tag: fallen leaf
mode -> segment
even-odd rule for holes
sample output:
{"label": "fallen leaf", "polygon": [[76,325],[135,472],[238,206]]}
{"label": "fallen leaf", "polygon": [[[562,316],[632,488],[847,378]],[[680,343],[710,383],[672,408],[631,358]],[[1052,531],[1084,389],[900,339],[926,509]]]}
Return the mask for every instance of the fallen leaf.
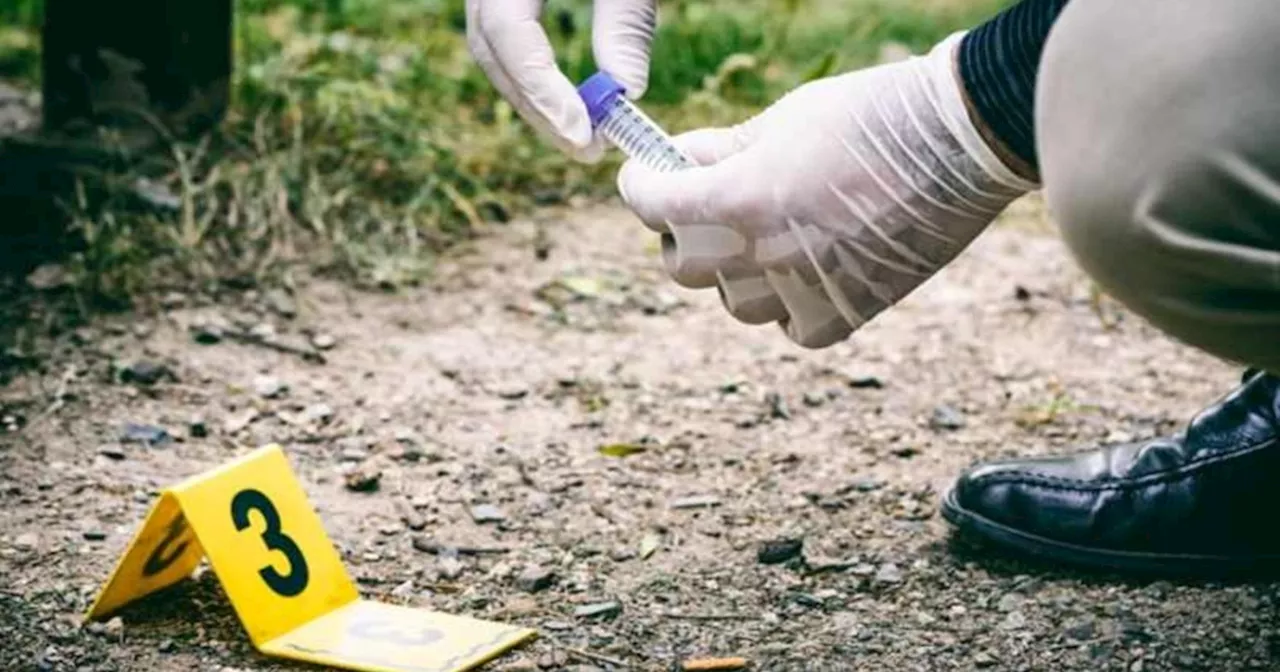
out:
{"label": "fallen leaf", "polygon": [[599,296],[604,291],[604,283],[598,278],[586,276],[575,276],[571,275],[562,277],[558,281],[560,285],[582,298],[591,298]]}
{"label": "fallen leaf", "polygon": [[745,669],[749,662],[746,658],[736,657],[730,658],[721,658],[693,659],[685,661],[682,665],[682,669],[686,672],[707,672],[737,670]]}
{"label": "fallen leaf", "polygon": [[647,559],[657,551],[661,544],[661,537],[653,532],[643,537],[639,546],[639,557],[642,559]]}
{"label": "fallen leaf", "polygon": [[598,450],[601,454],[612,457],[624,457],[647,451],[647,446],[633,443],[615,443],[601,446]]}

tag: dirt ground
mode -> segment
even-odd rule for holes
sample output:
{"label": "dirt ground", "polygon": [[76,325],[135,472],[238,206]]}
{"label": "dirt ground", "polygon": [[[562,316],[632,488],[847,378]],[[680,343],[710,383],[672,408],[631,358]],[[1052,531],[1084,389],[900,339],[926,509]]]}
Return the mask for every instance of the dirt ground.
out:
{"label": "dirt ground", "polygon": [[[269,293],[215,306],[177,295],[159,315],[119,315],[63,337],[43,366],[0,391],[0,670],[311,670],[254,652],[211,574],[125,610],[116,624],[82,626],[80,618],[160,489],[272,441],[281,443],[364,596],[535,627],[540,639],[491,664],[490,669],[665,670],[690,657],[743,656],[761,670],[1280,670],[1279,584],[1193,584],[1088,576],[1006,557],[951,537],[936,504],[958,471],[980,459],[1040,453],[1167,432],[1234,384],[1241,372],[1179,345],[1107,302],[1095,309],[1088,286],[1032,200],[1022,202],[939,276],[841,345],[823,351],[800,350],[773,328],[740,326],[724,313],[714,293],[684,291],[661,274],[653,239],[624,211],[606,207],[569,210],[507,225],[443,263],[432,285],[393,296],[311,281],[293,297]],[[227,336],[237,330],[327,346],[324,364]],[[156,446],[120,440],[126,422],[162,427],[174,440]],[[761,548],[778,538],[803,540],[802,559],[761,563]],[[350,471],[382,473],[374,491],[348,489]],[[501,549],[485,556],[425,552],[433,547]],[[213,324],[225,331],[218,343],[202,344],[193,335]],[[599,452],[614,443],[639,450],[622,458]],[[609,602],[602,616],[583,616],[579,607]]]}

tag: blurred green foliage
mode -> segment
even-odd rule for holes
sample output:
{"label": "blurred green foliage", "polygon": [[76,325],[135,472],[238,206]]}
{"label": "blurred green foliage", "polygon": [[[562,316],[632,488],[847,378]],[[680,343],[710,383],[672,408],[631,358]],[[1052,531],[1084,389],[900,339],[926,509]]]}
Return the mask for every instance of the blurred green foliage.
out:
{"label": "blurred green foliage", "polygon": [[[412,281],[428,270],[434,253],[534,205],[561,202],[576,194],[594,197],[610,194],[619,156],[590,167],[571,162],[540,141],[496,94],[466,52],[464,0],[237,0],[235,103],[217,142],[174,147],[171,169],[153,178],[176,195],[182,206],[169,215],[139,214],[110,206],[81,210],[76,221],[89,243],[71,265],[86,293],[120,298],[154,287],[162,277],[181,284],[266,278],[300,262],[384,287]],[[802,81],[875,63],[884,44],[893,42],[919,53],[955,29],[972,26],[1009,4],[1009,0],[673,0],[662,3],[649,91],[641,104],[672,132],[742,120]],[[37,83],[41,0],[8,0],[0,10],[0,76]],[[589,0],[548,0],[544,17],[563,69],[575,82],[592,72]]]}

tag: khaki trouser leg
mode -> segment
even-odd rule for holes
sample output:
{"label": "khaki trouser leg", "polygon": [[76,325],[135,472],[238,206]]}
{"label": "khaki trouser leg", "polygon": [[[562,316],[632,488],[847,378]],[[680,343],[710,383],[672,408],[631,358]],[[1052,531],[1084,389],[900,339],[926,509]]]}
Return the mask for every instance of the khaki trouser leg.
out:
{"label": "khaki trouser leg", "polygon": [[1036,102],[1037,139],[1046,200],[1078,262],[1108,293],[1173,337],[1225,359],[1280,373],[1280,6],[1273,0],[1221,0],[1186,2],[1163,0],[1073,0],[1065,8],[1045,46]]}

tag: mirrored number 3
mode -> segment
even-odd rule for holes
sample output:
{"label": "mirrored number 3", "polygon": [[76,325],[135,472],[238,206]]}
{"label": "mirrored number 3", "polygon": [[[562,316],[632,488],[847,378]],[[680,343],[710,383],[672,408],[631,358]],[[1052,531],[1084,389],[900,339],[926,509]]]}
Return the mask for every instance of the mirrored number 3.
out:
{"label": "mirrored number 3", "polygon": [[411,647],[427,646],[442,640],[444,637],[442,632],[433,628],[426,628],[414,633],[409,633],[397,631],[388,623],[377,620],[360,620],[355,622],[349,627],[348,632],[351,636],[363,639],[384,642],[400,646]]}
{"label": "mirrored number 3", "polygon": [[143,577],[152,577],[166,570],[185,554],[190,543],[187,533],[188,527],[184,516],[180,514],[169,524],[165,536],[148,557],[143,568]]}
{"label": "mirrored number 3", "polygon": [[295,542],[281,531],[281,521],[277,510],[269,498],[257,489],[245,489],[236,494],[231,503],[230,512],[237,531],[243,531],[250,526],[249,513],[256,510],[262,517],[266,527],[260,537],[269,551],[277,551],[283,554],[289,565],[288,572],[282,575],[272,564],[259,569],[259,575],[272,591],[284,597],[293,597],[302,593],[309,583],[309,572],[305,557]]}

